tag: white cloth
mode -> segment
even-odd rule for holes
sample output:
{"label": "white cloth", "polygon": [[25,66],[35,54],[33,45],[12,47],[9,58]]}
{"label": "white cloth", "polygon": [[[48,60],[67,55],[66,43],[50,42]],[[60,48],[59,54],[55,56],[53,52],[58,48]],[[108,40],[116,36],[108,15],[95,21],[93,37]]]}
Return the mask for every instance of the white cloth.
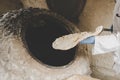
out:
{"label": "white cloth", "polygon": [[120,33],[118,32],[119,33],[111,34],[111,35],[97,36],[95,38],[95,43],[93,49],[93,55],[100,54],[109,53],[110,52],[114,52],[115,56],[114,54],[114,61],[115,65],[114,63],[113,68],[116,72],[116,73],[120,73]]}

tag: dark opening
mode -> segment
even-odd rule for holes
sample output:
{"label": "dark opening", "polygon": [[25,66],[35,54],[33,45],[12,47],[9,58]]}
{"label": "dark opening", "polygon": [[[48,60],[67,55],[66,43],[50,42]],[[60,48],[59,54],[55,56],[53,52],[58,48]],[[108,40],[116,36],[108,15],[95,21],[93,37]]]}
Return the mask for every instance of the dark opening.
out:
{"label": "dark opening", "polygon": [[34,16],[29,23],[25,31],[25,40],[29,50],[32,55],[43,63],[51,66],[61,66],[66,65],[72,61],[74,59],[75,55],[76,48],[71,49],[66,51],[56,50],[52,48],[52,43],[56,38],[70,33],[66,28],[66,25],[62,22],[51,16],[45,15],[40,15],[38,16]]}
{"label": "dark opening", "polygon": [[87,0],[46,0],[47,4],[50,9],[51,10],[58,13],[68,19],[72,21],[75,20],[77,20],[83,9],[85,5],[86,1]]}

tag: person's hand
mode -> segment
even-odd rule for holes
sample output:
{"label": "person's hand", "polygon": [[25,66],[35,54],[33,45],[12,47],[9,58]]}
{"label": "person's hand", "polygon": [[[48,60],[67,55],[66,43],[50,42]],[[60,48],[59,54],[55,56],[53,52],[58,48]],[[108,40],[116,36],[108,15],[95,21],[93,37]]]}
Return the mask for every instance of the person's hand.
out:
{"label": "person's hand", "polygon": [[95,42],[95,36],[90,36],[92,37],[89,37],[81,41],[80,40],[80,44],[94,44]]}
{"label": "person's hand", "polygon": [[84,32],[82,33],[85,38],[81,41],[80,40],[80,44],[94,44],[95,42],[95,36],[99,35],[103,30],[103,26],[98,26],[95,31],[96,32]]}

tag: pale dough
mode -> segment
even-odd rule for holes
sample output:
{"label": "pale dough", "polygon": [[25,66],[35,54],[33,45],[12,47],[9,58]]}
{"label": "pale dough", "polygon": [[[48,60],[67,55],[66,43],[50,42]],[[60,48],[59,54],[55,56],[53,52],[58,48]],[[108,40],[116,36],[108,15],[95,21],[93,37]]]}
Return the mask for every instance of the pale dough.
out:
{"label": "pale dough", "polygon": [[81,41],[91,36],[94,36],[99,34],[99,32],[100,34],[103,29],[103,26],[98,26],[95,31],[96,32],[85,32],[77,33],[66,35],[63,36],[58,38],[53,42],[52,47],[55,49],[62,50],[66,50],[70,49],[74,47]]}

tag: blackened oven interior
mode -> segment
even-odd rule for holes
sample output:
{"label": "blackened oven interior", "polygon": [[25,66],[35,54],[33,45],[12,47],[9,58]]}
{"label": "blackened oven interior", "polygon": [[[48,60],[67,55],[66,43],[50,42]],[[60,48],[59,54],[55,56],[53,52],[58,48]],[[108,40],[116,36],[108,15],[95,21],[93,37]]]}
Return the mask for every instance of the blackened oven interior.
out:
{"label": "blackened oven interior", "polygon": [[66,27],[67,25],[59,20],[51,16],[47,15],[38,15],[40,16],[35,16],[30,20],[28,25],[27,26],[25,30],[25,35],[24,39],[31,55],[41,62],[47,65],[59,67],[57,66],[63,66],[68,64],[72,61],[73,61],[75,57],[76,47],[73,48],[69,50],[64,51],[60,50],[56,50],[52,48],[52,42],[57,38],[64,35],[71,33]]}

